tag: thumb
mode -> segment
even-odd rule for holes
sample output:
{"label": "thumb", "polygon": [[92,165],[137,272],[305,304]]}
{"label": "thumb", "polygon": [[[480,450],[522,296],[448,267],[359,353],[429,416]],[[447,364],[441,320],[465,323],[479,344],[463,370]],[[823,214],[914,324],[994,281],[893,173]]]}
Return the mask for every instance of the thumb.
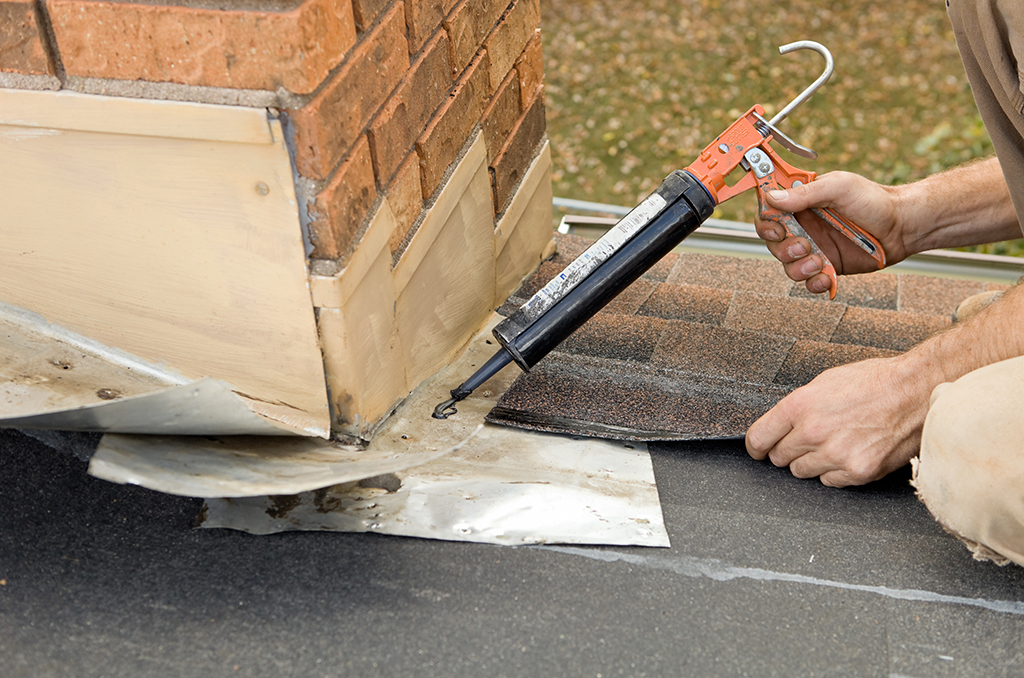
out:
{"label": "thumb", "polygon": [[775,207],[788,212],[794,213],[813,208],[832,207],[843,190],[838,181],[827,173],[815,181],[790,188],[791,189],[769,191],[766,195],[768,203]]}

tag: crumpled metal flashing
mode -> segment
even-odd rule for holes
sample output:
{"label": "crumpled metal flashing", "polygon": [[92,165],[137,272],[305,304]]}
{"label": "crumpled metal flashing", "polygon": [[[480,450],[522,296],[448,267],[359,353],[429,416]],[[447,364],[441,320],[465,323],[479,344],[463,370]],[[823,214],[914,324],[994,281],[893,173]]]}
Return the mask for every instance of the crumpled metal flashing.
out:
{"label": "crumpled metal flashing", "polygon": [[290,496],[208,499],[202,514],[201,527],[227,527],[258,534],[295,530],[322,530],[376,533],[511,545],[557,543],[669,546],[646,446],[632,447],[598,440],[584,441],[543,434],[510,435],[510,430],[489,426],[464,446],[422,466]]}
{"label": "crumpled metal flashing", "polygon": [[452,386],[463,382],[497,347],[490,338],[490,327],[499,320],[497,314],[457,361],[420,387],[395,411],[368,445],[360,447],[309,438],[105,435],[92,459],[90,473],[109,480],[139,484],[160,491],[208,498],[199,523],[204,527],[225,527],[261,534],[292,530],[358,531],[499,544],[567,543],[669,546],[651,462],[645,445],[543,434],[481,423],[519,371],[510,365],[459,405],[459,413],[446,420],[433,419],[431,412]]}
{"label": "crumpled metal flashing", "polygon": [[190,380],[168,368],[105,345],[49,322],[37,313],[0,303],[0,428],[159,434],[218,435],[319,435],[289,423],[287,415],[273,419],[256,410],[267,408],[234,391],[231,385],[215,379]]}

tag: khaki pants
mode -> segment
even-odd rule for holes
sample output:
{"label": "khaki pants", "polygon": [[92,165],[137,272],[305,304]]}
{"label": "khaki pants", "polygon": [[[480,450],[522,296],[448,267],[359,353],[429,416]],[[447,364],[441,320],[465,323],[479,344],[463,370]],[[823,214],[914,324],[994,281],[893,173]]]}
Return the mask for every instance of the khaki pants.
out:
{"label": "khaki pants", "polygon": [[976,559],[1024,565],[1024,356],[980,368],[951,383],[942,384],[934,390],[923,431],[920,457],[914,460],[913,484],[922,500],[940,524],[967,544]]}

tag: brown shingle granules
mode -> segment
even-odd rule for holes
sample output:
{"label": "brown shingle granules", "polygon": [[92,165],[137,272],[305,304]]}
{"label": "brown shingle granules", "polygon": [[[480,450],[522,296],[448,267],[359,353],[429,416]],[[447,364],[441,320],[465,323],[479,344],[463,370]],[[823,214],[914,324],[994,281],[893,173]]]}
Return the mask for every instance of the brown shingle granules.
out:
{"label": "brown shingle granules", "polygon": [[[541,430],[615,438],[654,440],[736,437],[788,392],[831,367],[858,360],[895,355],[949,325],[949,314],[963,298],[986,287],[980,283],[882,272],[841,278],[836,302],[808,294],[802,284],[792,284],[776,261],[686,253],[670,256],[616,299],[527,374],[519,377],[488,417],[488,421]],[[518,305],[570,262],[569,254],[581,253],[590,242],[558,236],[562,254],[545,263],[511,300]],[[502,310],[511,312],[516,307],[507,303]]]}

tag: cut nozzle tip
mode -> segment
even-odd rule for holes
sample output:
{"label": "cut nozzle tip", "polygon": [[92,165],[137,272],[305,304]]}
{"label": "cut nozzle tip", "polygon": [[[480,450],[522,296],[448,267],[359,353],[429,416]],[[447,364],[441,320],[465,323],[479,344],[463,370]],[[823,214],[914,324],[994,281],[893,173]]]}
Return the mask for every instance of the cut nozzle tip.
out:
{"label": "cut nozzle tip", "polygon": [[448,418],[451,415],[457,413],[457,409],[453,406],[459,399],[454,397],[442,402],[436,406],[432,414],[434,418],[443,420]]}

